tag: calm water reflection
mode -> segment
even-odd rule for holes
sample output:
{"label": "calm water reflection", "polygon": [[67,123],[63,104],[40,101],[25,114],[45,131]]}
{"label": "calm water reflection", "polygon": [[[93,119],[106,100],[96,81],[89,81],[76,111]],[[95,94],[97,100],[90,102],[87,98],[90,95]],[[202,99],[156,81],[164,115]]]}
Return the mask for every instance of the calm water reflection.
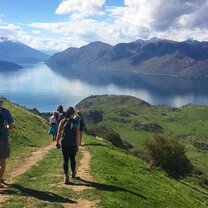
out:
{"label": "calm water reflection", "polygon": [[40,111],[53,111],[60,103],[65,107],[70,105],[74,106],[79,101],[87,96],[101,94],[122,94],[135,96],[155,105],[160,104],[167,104],[173,106],[181,106],[190,103],[208,105],[208,81],[196,81],[164,76],[142,75],[134,73],[121,72],[99,71],[100,72],[81,70],[59,70],[59,72],[52,70],[42,63],[38,65],[30,66],[25,65],[23,69],[13,72],[0,73],[0,95],[4,96],[11,101],[25,106],[29,108],[33,108],[35,107]]}

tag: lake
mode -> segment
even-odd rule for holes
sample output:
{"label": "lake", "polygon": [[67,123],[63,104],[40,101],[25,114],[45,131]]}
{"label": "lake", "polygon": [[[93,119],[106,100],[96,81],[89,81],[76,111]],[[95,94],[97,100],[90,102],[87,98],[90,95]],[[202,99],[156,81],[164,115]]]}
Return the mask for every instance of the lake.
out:
{"label": "lake", "polygon": [[97,71],[80,69],[80,70],[65,69],[53,70],[48,67],[44,64],[39,64],[35,65],[24,65],[24,68],[17,71],[7,72],[0,72],[0,95],[5,97],[12,102],[22,105],[28,108],[36,108],[41,112],[53,112],[60,104],[66,107],[75,105],[82,99],[91,95],[111,94],[122,95],[131,95],[144,100],[154,105],[163,104],[178,107],[189,103],[203,105],[208,105],[208,81],[196,80],[190,80],[168,76],[149,75],[134,73],[110,71]]}

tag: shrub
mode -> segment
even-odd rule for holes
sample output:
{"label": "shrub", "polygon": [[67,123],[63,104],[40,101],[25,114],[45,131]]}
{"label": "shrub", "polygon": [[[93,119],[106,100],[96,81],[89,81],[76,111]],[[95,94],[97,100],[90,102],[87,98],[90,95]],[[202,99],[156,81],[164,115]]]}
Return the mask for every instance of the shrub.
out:
{"label": "shrub", "polygon": [[148,160],[147,156],[144,151],[138,150],[133,150],[132,149],[131,154],[145,161],[149,161]]}
{"label": "shrub", "polygon": [[152,132],[157,133],[161,133],[163,132],[163,128],[158,124],[154,123],[141,124],[140,122],[136,121],[135,120],[132,124],[132,126],[134,129],[135,130]]}
{"label": "shrub", "polygon": [[110,142],[115,146],[121,148],[122,148],[123,144],[123,143],[122,139],[121,139],[119,134],[114,132],[108,132],[108,134],[107,132],[105,136],[104,134],[104,139],[108,140]]}
{"label": "shrub", "polygon": [[87,123],[89,123],[94,124],[99,122],[102,121],[103,117],[102,112],[100,111],[95,110],[92,110],[88,111],[86,114],[85,112],[84,118],[85,118]]}
{"label": "shrub", "polygon": [[155,136],[151,139],[150,139],[145,142],[145,146],[146,148],[152,164],[156,166],[158,166],[165,170],[170,176],[175,177],[179,177],[184,176],[189,173],[191,173],[193,168],[189,159],[186,157],[185,152],[185,148],[184,146],[173,139],[167,139],[159,135],[153,135]]}
{"label": "shrub", "polygon": [[109,132],[108,132],[104,135],[103,136],[104,139],[110,142],[115,146],[119,148],[127,150],[133,148],[133,146],[129,143],[125,141],[123,141],[118,133],[111,131]]}

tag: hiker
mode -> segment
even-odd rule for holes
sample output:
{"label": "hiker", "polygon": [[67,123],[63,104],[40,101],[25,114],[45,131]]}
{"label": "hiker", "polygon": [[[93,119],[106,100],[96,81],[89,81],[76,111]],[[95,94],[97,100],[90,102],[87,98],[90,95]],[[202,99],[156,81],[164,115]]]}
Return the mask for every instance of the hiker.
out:
{"label": "hiker", "polygon": [[52,141],[55,141],[56,139],[57,130],[58,126],[58,114],[55,110],[53,113],[53,114],[50,119],[50,127],[48,132],[50,136],[51,134],[52,136]]}
{"label": "hiker", "polygon": [[[59,123],[58,131],[56,139],[56,145],[57,149],[62,148],[63,160],[64,160],[63,164],[64,176],[64,182],[65,184],[69,184],[69,176],[68,171],[69,173],[68,166],[69,160],[70,158],[70,162],[72,174],[72,178],[76,178],[76,159],[75,159],[79,144],[79,121],[75,119],[74,120],[74,115],[75,111],[73,107],[69,107],[65,113],[65,118],[61,120],[60,125]],[[61,146],[60,144],[61,141]]]}
{"label": "hiker", "polygon": [[80,125],[79,131],[80,131],[79,145],[81,146],[82,144],[83,135],[83,131],[86,127],[84,121],[83,116],[80,111],[81,110],[77,110],[76,112],[76,116],[78,117]]}
{"label": "hiker", "polygon": [[57,108],[57,113],[58,113],[57,117],[58,123],[59,125],[60,122],[64,117],[65,112],[64,112],[62,104],[61,106],[60,104]]}
{"label": "hiker", "polygon": [[8,129],[10,129],[14,127],[13,123],[13,119],[8,109],[2,107],[3,103],[3,100],[0,96],[0,188],[2,188],[4,187],[3,182],[3,176],[5,172],[6,166],[6,160],[9,156],[10,154],[10,150],[8,140]]}

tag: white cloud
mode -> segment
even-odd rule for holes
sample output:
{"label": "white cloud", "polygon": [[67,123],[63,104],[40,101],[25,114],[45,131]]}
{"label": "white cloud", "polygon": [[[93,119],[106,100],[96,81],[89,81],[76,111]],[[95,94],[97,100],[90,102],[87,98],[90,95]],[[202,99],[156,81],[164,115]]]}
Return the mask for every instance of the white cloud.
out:
{"label": "white cloud", "polygon": [[14,39],[21,30],[21,28],[20,27],[13,24],[5,24],[2,22],[0,22],[1,23],[3,24],[0,24],[0,36],[8,37]]}
{"label": "white cloud", "polygon": [[56,10],[56,14],[69,14],[78,13],[84,16],[92,15],[96,14],[100,14],[102,6],[105,4],[105,0],[63,0],[60,4]]}
{"label": "white cloud", "polygon": [[33,29],[32,34],[36,34],[37,35],[41,34],[41,31],[39,30],[34,30]]}

